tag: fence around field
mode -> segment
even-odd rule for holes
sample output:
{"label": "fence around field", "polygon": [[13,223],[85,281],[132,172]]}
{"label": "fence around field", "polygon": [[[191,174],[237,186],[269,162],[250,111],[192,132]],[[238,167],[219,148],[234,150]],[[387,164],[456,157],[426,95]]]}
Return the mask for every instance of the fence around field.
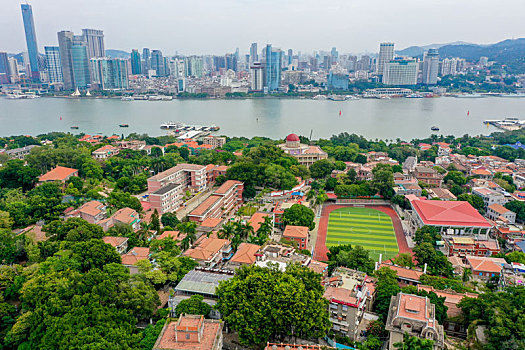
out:
{"label": "fence around field", "polygon": [[345,199],[341,198],[336,200],[336,204],[343,205],[388,205],[392,204],[388,201],[383,199],[377,199],[357,198],[353,198]]}

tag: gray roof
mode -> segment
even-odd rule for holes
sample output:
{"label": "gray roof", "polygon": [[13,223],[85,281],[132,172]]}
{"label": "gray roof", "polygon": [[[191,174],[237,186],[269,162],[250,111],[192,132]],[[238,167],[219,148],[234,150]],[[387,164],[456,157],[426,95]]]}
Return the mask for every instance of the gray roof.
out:
{"label": "gray roof", "polygon": [[176,291],[181,292],[190,293],[211,295],[215,295],[215,291],[218,286],[220,281],[228,280],[234,277],[233,272],[229,273],[223,272],[214,272],[199,270],[194,269],[186,274],[183,278],[175,288]]}
{"label": "gray roof", "polygon": [[174,183],[169,183],[169,184],[159,189],[151,194],[162,195],[180,186],[180,184]]}

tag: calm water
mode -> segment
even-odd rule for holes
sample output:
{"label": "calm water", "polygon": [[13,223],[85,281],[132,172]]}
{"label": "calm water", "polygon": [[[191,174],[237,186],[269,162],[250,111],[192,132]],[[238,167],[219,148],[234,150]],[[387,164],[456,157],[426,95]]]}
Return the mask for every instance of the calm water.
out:
{"label": "calm water", "polygon": [[[29,100],[11,100],[0,97],[0,136],[24,134],[35,135],[55,131],[113,134],[146,133],[156,136],[166,133],[158,128],[162,122],[177,121],[189,124],[206,125],[214,124],[221,127],[219,134],[231,136],[264,136],[281,139],[291,132],[308,136],[313,129],[313,138],[327,138],[334,134],[345,131],[362,135],[368,138],[393,139],[400,138],[406,140],[425,137],[431,134],[431,126],[435,125],[440,128],[439,135],[487,134],[497,129],[481,124],[484,119],[502,119],[506,117],[525,118],[525,99],[492,97],[488,98],[466,99],[448,97],[428,99],[394,99],[388,100],[366,99],[342,102],[299,99],[196,100],[153,101],[135,101],[129,102],[117,100],[45,98]],[[120,123],[128,123],[130,128],[119,128]],[[71,130],[70,126],[79,126],[79,130]]]}

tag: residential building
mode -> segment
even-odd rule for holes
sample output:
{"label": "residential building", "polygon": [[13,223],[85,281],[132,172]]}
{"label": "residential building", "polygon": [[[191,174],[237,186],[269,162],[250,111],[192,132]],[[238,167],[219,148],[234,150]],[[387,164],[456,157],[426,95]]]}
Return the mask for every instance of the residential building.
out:
{"label": "residential building", "polygon": [[101,239],[106,243],[112,245],[117,251],[120,255],[124,254],[127,250],[129,237],[109,236],[105,236]]}
{"label": "residential building", "polygon": [[190,257],[197,261],[201,266],[213,268],[223,262],[223,258],[231,258],[232,250],[229,240],[202,236],[197,242],[195,247],[187,250],[182,255]]}
{"label": "residential building", "polygon": [[502,258],[482,257],[467,256],[466,259],[467,265],[471,270],[473,278],[478,279],[483,281],[487,281],[494,277],[498,277],[501,275],[503,267],[506,263],[506,260]]}
{"label": "residential building", "polygon": [[37,145],[29,145],[24,147],[19,148],[4,150],[0,150],[0,154],[4,153],[8,155],[9,159],[19,159],[23,160],[24,159],[26,155],[30,154],[31,150],[36,147],[41,147]]}
{"label": "residential building", "polygon": [[402,342],[404,334],[407,333],[411,336],[415,336],[420,338],[434,340],[433,350],[444,349],[444,333],[443,326],[438,323],[436,316],[435,305],[431,303],[428,298],[410,294],[399,293],[395,296],[392,296],[390,304],[388,316],[385,324],[385,328],[389,333],[389,338],[388,349],[395,349],[394,344]]}
{"label": "residential building", "polygon": [[105,58],[94,58],[90,60],[90,64],[92,75],[92,84],[97,84],[100,90],[122,90],[128,88],[128,64],[127,60],[116,58]]}
{"label": "residential building", "polygon": [[58,46],[45,46],[44,48],[45,52],[47,65],[48,79],[50,84],[54,84],[63,83],[62,67],[61,63],[60,54],[60,50]]}
{"label": "residential building", "polygon": [[269,92],[273,92],[278,90],[281,84],[282,58],[282,51],[279,49],[274,49],[271,44],[267,44],[265,51],[265,81],[264,88]]}
{"label": "residential building", "polygon": [[142,72],[142,66],[141,57],[139,52],[137,49],[133,49],[131,53],[131,74],[135,75],[143,73]]}
{"label": "residential building", "polygon": [[299,137],[295,134],[289,134],[286,138],[285,143],[277,145],[280,148],[286,153],[292,156],[298,160],[299,164],[304,165],[308,167],[317,161],[328,158],[328,154],[322,150],[319,146],[314,146],[302,144],[301,145]]}
{"label": "residential building", "polygon": [[386,43],[381,43],[380,46],[379,54],[376,67],[376,71],[377,75],[382,76],[383,76],[385,68],[386,63],[389,62],[394,59],[394,43],[390,43],[384,42]]}
{"label": "residential building", "polygon": [[142,62],[143,64],[142,69],[142,73],[145,74],[151,69],[151,56],[150,49],[148,48],[143,48],[142,57]]}
{"label": "residential building", "polygon": [[92,200],[84,204],[77,209],[78,215],[81,218],[92,224],[96,224],[106,218],[106,205],[96,200]]}
{"label": "residential building", "polygon": [[349,82],[349,75],[345,73],[337,73],[331,70],[327,76],[327,89],[340,90],[348,90]]}
{"label": "residential building", "polygon": [[256,254],[262,246],[242,242],[239,246],[237,250],[233,256],[229,261],[228,266],[229,268],[234,269],[247,265],[253,265],[256,261]]}
{"label": "residential building", "polygon": [[[258,231],[261,225],[265,220],[266,217],[271,216],[271,214],[266,212],[255,212],[251,217],[248,222],[253,228],[255,233],[256,232]],[[272,218],[272,232],[273,230],[273,216]]]}
{"label": "residential building", "polygon": [[68,90],[77,89],[75,88],[83,89],[87,88],[91,83],[87,47],[84,36],[76,36],[72,31],[62,31],[57,33],[58,37],[61,64],[64,84],[64,88]]}
{"label": "residential building", "polygon": [[398,184],[394,187],[394,191],[396,195],[400,195],[404,196],[409,195],[414,195],[418,197],[422,196],[422,188],[416,183],[405,183],[403,184]]}
{"label": "residential building", "polygon": [[184,193],[187,190],[193,193],[204,191],[207,187],[207,177],[206,166],[191,164],[178,164],[178,165],[165,171],[153,176],[148,179],[148,191],[150,204],[152,209],[157,209],[160,215],[167,212],[172,212],[180,208],[183,203]]}
{"label": "residential building", "polygon": [[188,215],[189,220],[196,222],[202,222],[208,218],[219,218],[232,212],[236,208],[240,206],[243,202],[242,195],[244,188],[243,183],[235,180],[228,180],[223,184],[219,188]]}
{"label": "residential building", "polygon": [[308,227],[301,226],[287,225],[283,233],[283,238],[293,242],[297,243],[299,249],[307,249],[309,235],[309,231]]}
{"label": "residential building", "polygon": [[106,56],[105,54],[104,35],[102,30],[90,29],[82,29],[82,35],[84,38],[85,43],[86,41],[88,59],[97,58],[101,58]]}
{"label": "residential building", "polygon": [[326,277],[328,274],[328,264],[315,260],[311,259],[307,266],[310,270],[311,270],[322,275],[324,277]]}
{"label": "residential building", "polygon": [[345,268],[337,268],[334,272],[330,283],[326,287],[324,296],[329,302],[329,317],[332,324],[332,330],[337,334],[355,340],[358,335],[358,328],[361,321],[367,308],[367,300],[372,296],[367,287],[366,279],[367,277],[366,273]]}
{"label": "residential building", "polygon": [[429,293],[433,292],[439,297],[445,297],[444,305],[448,307],[447,314],[448,318],[455,317],[461,315],[461,309],[457,306],[462,299],[466,297],[471,298],[477,298],[479,294],[471,293],[458,293],[451,290],[438,290],[431,286],[423,285],[418,285],[417,288],[418,291],[425,291]]}
{"label": "residential building", "polygon": [[161,51],[159,50],[153,50],[151,53],[151,69],[155,71],[156,72],[156,76],[161,77],[167,76],[164,58]]}
{"label": "residential building", "polygon": [[217,148],[221,148],[226,142],[226,138],[224,137],[211,136],[207,136],[202,139],[203,144],[207,144],[212,146],[213,149]]}
{"label": "residential building", "polygon": [[111,145],[105,145],[92,152],[92,156],[96,159],[106,159],[116,155],[119,154],[120,149],[116,147]]}
{"label": "residential building", "polygon": [[58,181],[64,183],[70,178],[74,176],[78,176],[78,170],[71,168],[58,166],[39,177],[39,183],[50,182]]}
{"label": "residential building", "polygon": [[152,350],[221,350],[223,346],[223,337],[222,333],[223,325],[222,321],[205,319],[203,315],[188,315],[184,314],[179,317],[177,321],[166,322],[157,339]]}
{"label": "residential building", "polygon": [[[234,272],[230,270],[211,269],[199,267],[197,267],[193,270],[189,271],[175,287],[175,291],[177,295],[185,295],[189,296],[198,294],[206,298],[216,299],[217,297],[215,293],[220,281],[228,280],[234,277]],[[172,310],[174,307],[172,304]]]}
{"label": "residential building", "polygon": [[485,209],[494,204],[504,205],[507,201],[506,197],[501,193],[492,189],[484,187],[476,187],[472,189],[472,194],[478,196],[482,198],[485,205]]}
{"label": "residential building", "polygon": [[140,218],[138,213],[134,210],[130,208],[126,207],[117,211],[109,218],[102,220],[97,223],[99,225],[106,231],[111,227],[117,224],[121,224],[130,225],[134,231],[140,229]]}
{"label": "residential building", "polygon": [[418,269],[412,269],[405,267],[400,266],[389,263],[383,263],[379,262],[381,263],[376,264],[376,270],[382,267],[386,267],[396,272],[399,286],[402,287],[410,285],[414,285],[415,286],[420,284],[420,277],[426,272]]}
{"label": "residential building", "polygon": [[494,221],[499,220],[503,221],[507,223],[514,224],[516,219],[516,213],[506,208],[502,205],[498,203],[495,203],[488,206],[486,214],[489,219]]}
{"label": "residential building", "polygon": [[252,91],[262,92],[264,89],[264,78],[265,68],[263,64],[259,62],[253,62],[250,67],[251,77],[251,83],[250,87]]}
{"label": "residential building", "polygon": [[471,204],[465,201],[441,201],[413,199],[410,202],[412,209],[408,216],[410,229],[414,232],[419,228],[426,225],[438,228],[440,234],[457,235],[489,234],[493,226],[484,218],[479,213]]}
{"label": "residential building", "polygon": [[437,84],[437,80],[439,71],[439,53],[437,49],[430,48],[426,54],[423,61],[422,78],[422,83],[425,85],[433,85]]}
{"label": "residential building", "polygon": [[310,345],[298,344],[276,343],[273,343],[267,342],[267,344],[264,350],[322,350],[322,349],[321,345],[314,344]]}
{"label": "residential building", "polygon": [[453,201],[457,199],[455,195],[451,193],[448,189],[436,187],[437,188],[430,188],[427,190],[429,199],[436,199],[448,201]]}
{"label": "residential building", "polygon": [[477,240],[472,237],[449,237],[451,238],[444,238],[445,248],[447,252],[447,256],[458,256],[463,258],[466,256],[483,256],[483,257],[496,255],[496,254],[500,253],[500,248],[497,240]]}
{"label": "residential building", "polygon": [[134,247],[129,251],[125,254],[121,256],[121,261],[124,266],[128,267],[130,274],[134,274],[138,273],[138,268],[136,265],[137,262],[143,260],[149,260],[150,252],[150,247]]}
{"label": "residential building", "polygon": [[384,70],[382,79],[382,83],[386,85],[402,86],[405,85],[416,85],[418,76],[418,62],[414,59],[403,59],[399,58],[386,62],[384,65]]}
{"label": "residential building", "polygon": [[38,49],[35,26],[33,17],[32,6],[26,3],[27,4],[21,4],[22,15],[23,19],[27,48],[27,53],[29,57],[30,73],[29,71],[27,75],[31,77],[31,79],[38,81],[40,77],[39,71],[40,73],[38,58]]}
{"label": "residential building", "polygon": [[403,170],[410,172],[414,171],[417,165],[417,157],[415,156],[410,156],[408,157],[407,157],[402,166]]}
{"label": "residential building", "polygon": [[271,265],[277,266],[281,271],[285,271],[287,264],[299,264],[307,267],[312,259],[308,256],[301,254],[296,253],[294,248],[278,244],[267,244],[260,249],[256,255],[256,261],[255,265],[261,267],[268,267]]}
{"label": "residential building", "polygon": [[146,146],[146,142],[141,140],[122,140],[124,141],[120,141],[116,142],[117,146],[122,149],[126,149],[135,150],[135,151],[144,149]]}
{"label": "residential building", "polygon": [[432,186],[440,187],[444,178],[434,169],[429,167],[421,166],[416,166],[414,172],[414,176],[417,180],[426,184]]}

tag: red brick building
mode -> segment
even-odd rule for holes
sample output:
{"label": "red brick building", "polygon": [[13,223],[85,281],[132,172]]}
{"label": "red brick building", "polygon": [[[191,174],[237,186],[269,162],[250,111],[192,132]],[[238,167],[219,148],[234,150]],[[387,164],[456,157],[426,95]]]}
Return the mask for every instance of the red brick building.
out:
{"label": "red brick building", "polygon": [[196,208],[187,217],[192,221],[201,223],[208,218],[219,218],[231,212],[243,202],[242,195],[244,187],[242,182],[234,180],[228,180],[222,185],[209,197]]}
{"label": "red brick building", "polygon": [[287,225],[285,229],[283,234],[283,238],[288,240],[293,241],[298,243],[298,249],[307,249],[309,231],[308,227],[300,226]]}

